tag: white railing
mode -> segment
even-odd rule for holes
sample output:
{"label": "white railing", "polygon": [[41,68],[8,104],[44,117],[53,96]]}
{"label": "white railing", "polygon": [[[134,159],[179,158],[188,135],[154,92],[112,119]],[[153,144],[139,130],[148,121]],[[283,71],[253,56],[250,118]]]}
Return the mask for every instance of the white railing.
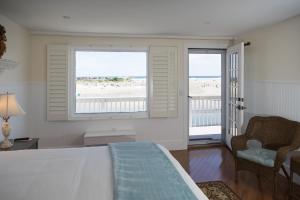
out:
{"label": "white railing", "polygon": [[103,98],[91,97],[93,98],[87,97],[77,97],[76,100],[76,112],[79,113],[93,113],[114,112],[135,112],[146,111],[147,104],[146,103],[146,98],[144,97],[139,97],[117,98]]}
{"label": "white railing", "polygon": [[[145,97],[138,97],[116,98],[109,98],[87,97],[76,97],[76,113],[94,113],[117,112],[138,112],[147,110],[147,105]],[[193,96],[190,100],[190,126],[192,127],[221,125],[221,96]]]}
{"label": "white railing", "polygon": [[221,104],[222,106],[221,100],[221,96],[195,96],[191,97],[189,102],[190,104],[189,109],[190,107],[190,127],[210,126],[214,126],[221,125]]}

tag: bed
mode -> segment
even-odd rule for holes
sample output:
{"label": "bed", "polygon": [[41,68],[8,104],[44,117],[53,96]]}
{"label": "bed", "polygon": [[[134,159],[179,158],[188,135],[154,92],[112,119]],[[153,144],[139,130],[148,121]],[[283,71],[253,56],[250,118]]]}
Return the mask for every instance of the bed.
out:
{"label": "bed", "polygon": [[[108,145],[100,147],[67,148],[63,149],[50,149],[28,150],[0,152],[0,198],[4,200],[57,200],[114,200],[113,183],[113,169],[111,155]],[[173,166],[178,172],[197,199],[207,200],[207,198],[171,154],[163,146],[157,145],[171,162]]]}

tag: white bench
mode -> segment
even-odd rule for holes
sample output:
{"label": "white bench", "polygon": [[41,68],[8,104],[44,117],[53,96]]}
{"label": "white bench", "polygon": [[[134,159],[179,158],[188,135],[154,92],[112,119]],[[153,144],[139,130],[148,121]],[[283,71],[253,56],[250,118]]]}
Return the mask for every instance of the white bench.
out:
{"label": "white bench", "polygon": [[136,133],[132,130],[109,130],[105,131],[101,130],[102,131],[87,131],[84,135],[84,145],[86,146],[90,146],[107,145],[108,143],[123,142],[136,141]]}

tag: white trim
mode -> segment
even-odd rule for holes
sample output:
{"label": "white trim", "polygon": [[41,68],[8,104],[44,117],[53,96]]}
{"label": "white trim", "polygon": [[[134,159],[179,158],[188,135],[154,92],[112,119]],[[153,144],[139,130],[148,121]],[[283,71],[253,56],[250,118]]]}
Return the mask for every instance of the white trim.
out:
{"label": "white trim", "polygon": [[148,54],[149,48],[148,46],[124,45],[70,45],[70,49],[73,51],[77,50],[84,51],[89,51],[100,52],[98,51],[107,52],[147,52]]}
{"label": "white trim", "polygon": [[[149,91],[148,93],[149,87],[149,69],[148,65],[149,47],[133,46],[116,46],[112,45],[104,46],[98,46],[91,45],[87,46],[70,46],[69,57],[70,60],[69,69],[69,115],[68,120],[91,120],[114,119],[128,119],[145,118],[149,117],[148,111],[149,113]],[[119,112],[113,113],[115,112],[99,113],[75,113],[76,106],[75,89],[75,76],[76,71],[75,69],[76,63],[74,54],[77,50],[84,51],[97,51],[120,52],[146,52],[146,68],[147,73],[146,90],[147,97],[146,98],[146,106],[147,110],[144,112]]]}
{"label": "white trim", "polygon": [[184,51],[188,50],[189,48],[210,49],[227,49],[229,47],[230,43],[229,39],[226,41],[212,41],[206,40],[202,41],[186,42],[184,44]]}
{"label": "white trim", "polygon": [[202,40],[231,40],[235,39],[235,37],[227,36],[200,36],[194,35],[196,36],[188,35],[162,35],[140,34],[126,34],[106,33],[99,33],[81,32],[83,33],[77,32],[70,32],[50,31],[45,31],[31,30],[30,33],[31,35],[42,36],[76,36],[97,37],[108,37],[129,38],[143,38],[164,39],[181,39]]}
{"label": "white trim", "polygon": [[184,50],[183,48],[184,53],[183,58],[183,92],[182,90],[183,98],[183,132],[182,130],[183,136],[183,143],[185,147],[186,148],[187,148],[189,140],[189,131],[188,133],[189,128],[189,124],[188,119],[189,115],[188,100],[188,72],[189,66],[188,59],[189,61],[188,53],[188,49],[193,48],[197,48],[202,49],[200,48],[211,49],[227,49],[230,44],[230,41],[225,41],[220,43],[209,41],[204,41],[200,42],[196,42],[192,43],[189,42],[184,44]]}
{"label": "white trim", "polygon": [[125,119],[139,119],[148,118],[148,112],[126,112],[122,113],[107,113],[83,114],[70,113],[69,120],[75,121],[86,120],[106,120]]}

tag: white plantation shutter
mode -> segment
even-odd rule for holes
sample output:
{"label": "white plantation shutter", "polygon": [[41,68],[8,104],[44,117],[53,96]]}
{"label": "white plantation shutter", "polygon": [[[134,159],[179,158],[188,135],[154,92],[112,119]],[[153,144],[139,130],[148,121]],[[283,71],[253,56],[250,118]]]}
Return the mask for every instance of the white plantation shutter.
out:
{"label": "white plantation shutter", "polygon": [[68,45],[48,45],[47,48],[47,121],[53,121],[68,120]]}
{"label": "white plantation shutter", "polygon": [[149,59],[150,71],[150,117],[154,118],[159,117],[177,117],[178,85],[177,60],[177,48],[175,47],[151,46],[150,49]]}

